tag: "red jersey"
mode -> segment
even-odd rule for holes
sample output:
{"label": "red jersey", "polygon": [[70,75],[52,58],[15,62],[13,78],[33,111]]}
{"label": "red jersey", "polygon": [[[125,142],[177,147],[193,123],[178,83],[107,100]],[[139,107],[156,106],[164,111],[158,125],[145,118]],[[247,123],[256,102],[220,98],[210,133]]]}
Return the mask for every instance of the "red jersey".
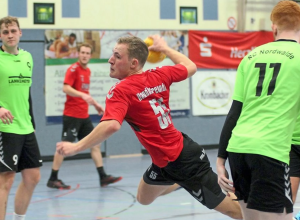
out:
{"label": "red jersey", "polygon": [[[76,62],[68,68],[65,76],[64,83],[69,85],[78,91],[88,94],[89,94],[90,78],[91,72],[89,68],[84,69],[79,63],[80,62]],[[89,117],[88,110],[88,105],[86,101],[79,97],[75,97],[67,95],[66,94],[66,99],[65,106],[63,114],[67,116],[78,118],[87,118]]]}
{"label": "red jersey", "polygon": [[141,143],[148,151],[152,159],[153,163],[160,167],[165,167],[169,161],[173,161],[177,159],[183,148],[183,137],[180,131],[175,128],[172,122],[169,105],[170,85],[174,82],[178,82],[187,78],[187,69],[183,66],[178,64],[174,66],[166,66],[149,70],[142,73],[129,76],[115,84],[110,90],[107,95],[105,112],[101,120],[117,120],[121,125],[124,119],[130,124],[137,137]]}

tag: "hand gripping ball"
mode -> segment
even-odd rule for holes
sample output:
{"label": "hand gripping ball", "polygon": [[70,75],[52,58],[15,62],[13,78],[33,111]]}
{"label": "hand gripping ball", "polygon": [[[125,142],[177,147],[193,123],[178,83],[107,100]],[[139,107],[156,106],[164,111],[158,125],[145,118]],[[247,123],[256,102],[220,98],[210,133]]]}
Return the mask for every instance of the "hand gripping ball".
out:
{"label": "hand gripping ball", "polygon": [[[165,59],[166,55],[165,54],[161,52],[153,51],[149,50],[149,52],[147,60],[150,63],[156,63],[160,62]],[[144,41],[148,47],[152,45],[153,43],[153,39],[152,39],[148,37]]]}

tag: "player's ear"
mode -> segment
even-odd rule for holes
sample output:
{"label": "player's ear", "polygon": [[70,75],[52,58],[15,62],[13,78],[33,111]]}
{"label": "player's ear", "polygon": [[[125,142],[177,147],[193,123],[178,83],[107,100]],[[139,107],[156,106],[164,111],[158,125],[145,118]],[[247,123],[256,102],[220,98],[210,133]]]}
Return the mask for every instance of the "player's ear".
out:
{"label": "player's ear", "polygon": [[137,67],[139,65],[139,61],[135,58],[134,57],[131,61],[131,68],[133,68],[133,69]]}
{"label": "player's ear", "polygon": [[274,37],[276,37],[278,33],[278,30],[277,25],[273,24],[271,26]]}

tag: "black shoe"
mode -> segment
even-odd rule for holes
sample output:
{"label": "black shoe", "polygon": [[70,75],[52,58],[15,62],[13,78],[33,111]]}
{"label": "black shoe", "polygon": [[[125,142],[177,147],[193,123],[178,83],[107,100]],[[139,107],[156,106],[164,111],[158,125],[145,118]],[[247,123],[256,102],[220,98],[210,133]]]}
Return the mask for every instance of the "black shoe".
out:
{"label": "black shoe", "polygon": [[104,187],[108,185],[109,184],[111,184],[119,181],[123,178],[121,177],[116,177],[109,175],[108,175],[103,178],[101,178],[100,183],[101,187]]}
{"label": "black shoe", "polygon": [[69,185],[65,185],[62,180],[58,180],[60,179],[56,180],[49,180],[47,184],[47,185],[49,188],[64,189],[69,189],[72,187]]}

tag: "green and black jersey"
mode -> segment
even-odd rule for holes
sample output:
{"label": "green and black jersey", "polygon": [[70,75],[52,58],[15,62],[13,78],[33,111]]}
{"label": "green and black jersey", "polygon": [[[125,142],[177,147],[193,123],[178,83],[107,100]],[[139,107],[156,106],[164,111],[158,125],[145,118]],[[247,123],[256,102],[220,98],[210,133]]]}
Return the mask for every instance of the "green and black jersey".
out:
{"label": "green and black jersey", "polygon": [[288,164],[289,162],[289,155],[296,118],[299,114],[300,106],[300,67],[299,63],[300,57],[300,45],[294,41],[286,40],[279,40],[279,41],[268,43],[256,48],[244,57],[238,68],[233,99],[243,103],[242,112],[232,133],[227,149],[228,152],[257,154],[273,158]]}
{"label": "green and black jersey", "polygon": [[29,93],[30,87],[32,83],[32,76],[33,62],[31,54],[19,48],[19,54],[17,55],[10,54],[0,50],[0,106],[4,107],[10,111],[14,117],[12,124],[5,124],[0,120],[0,131],[9,133],[22,134],[28,134],[34,131],[33,125],[31,119],[29,108],[30,108],[29,101]]}

